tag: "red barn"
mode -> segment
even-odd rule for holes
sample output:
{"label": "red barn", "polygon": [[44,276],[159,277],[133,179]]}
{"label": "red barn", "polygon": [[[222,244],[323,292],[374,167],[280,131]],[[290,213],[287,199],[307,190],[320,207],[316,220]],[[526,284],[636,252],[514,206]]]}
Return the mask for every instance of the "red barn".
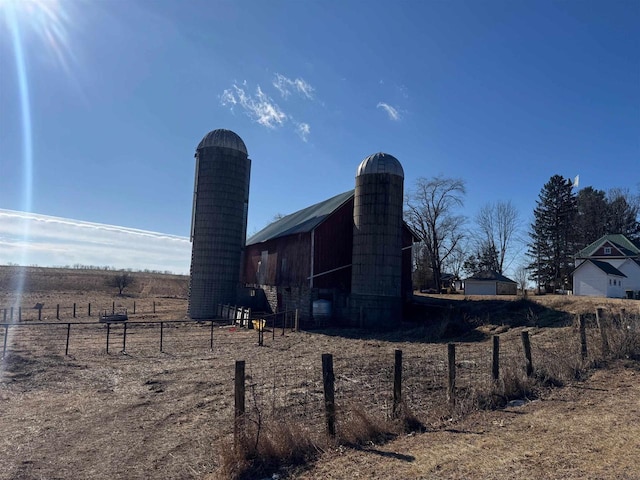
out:
{"label": "red barn", "polygon": [[[332,317],[346,323],[350,322],[349,295],[351,291],[353,238],[354,230],[354,189],[281,218],[247,239],[243,267],[244,283],[251,289],[264,291],[268,304],[263,307],[275,311],[299,309],[302,320],[313,318],[313,302],[322,299],[330,301]],[[405,298],[412,293],[411,274],[411,248],[416,237],[405,224],[402,233],[402,294]],[[243,303],[248,303],[249,299],[245,297]]]}

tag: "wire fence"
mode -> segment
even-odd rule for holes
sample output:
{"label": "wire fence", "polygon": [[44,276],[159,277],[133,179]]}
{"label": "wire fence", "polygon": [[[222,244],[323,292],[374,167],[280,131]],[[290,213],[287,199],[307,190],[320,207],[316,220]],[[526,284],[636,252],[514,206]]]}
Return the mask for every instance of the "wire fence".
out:
{"label": "wire fence", "polygon": [[74,302],[65,304],[59,303],[37,303],[29,305],[8,305],[0,306],[0,320],[4,323],[10,323],[26,321],[49,321],[60,320],[73,321],[82,319],[91,320],[106,314],[124,313],[141,316],[150,315],[172,315],[176,318],[183,317],[186,313],[185,306],[186,300],[176,298],[165,298],[154,300],[146,300],[142,301],[125,298],[120,298],[116,300],[96,302]]}
{"label": "wire fence", "polygon": [[[304,421],[307,428],[315,430],[332,429],[328,425],[328,403],[332,403],[338,423],[348,417],[350,410],[356,409],[373,417],[392,419],[400,406],[421,420],[430,421],[463,414],[473,408],[501,404],[490,403],[491,397],[498,397],[502,405],[515,397],[535,395],[530,388],[555,386],[580,378],[580,373],[607,358],[620,358],[628,348],[640,356],[640,318],[631,316],[619,321],[611,316],[603,326],[592,316],[579,316],[570,329],[529,329],[512,331],[492,336],[490,341],[433,345],[421,349],[411,348],[405,353],[399,350],[387,356],[340,353],[332,361],[330,400],[327,396],[327,379],[319,358],[302,360],[295,366],[264,367],[250,364],[246,384],[246,406],[241,413],[245,421],[255,424],[273,421]],[[398,375],[398,355],[400,360]]]}
{"label": "wire fence", "polygon": [[2,339],[2,357],[11,352],[28,352],[36,356],[49,354],[83,356],[93,355],[97,353],[135,352],[139,356],[149,356],[159,352],[192,352],[196,350],[211,350],[215,322],[200,323],[189,321],[154,321],[150,322],[109,322],[105,323],[91,322],[41,322],[0,324],[0,335]]}
{"label": "wire fence", "polygon": [[[255,424],[284,421],[298,423],[319,432],[327,429],[329,404],[333,404],[338,424],[346,418],[350,409],[356,409],[374,417],[389,419],[395,415],[400,404],[418,418],[432,422],[444,416],[460,414],[484,396],[497,394],[509,399],[509,382],[529,378],[565,380],[575,378],[580,369],[610,356],[622,356],[627,351],[640,351],[640,320],[639,316],[580,315],[571,328],[515,329],[489,336],[483,341],[442,344],[407,343],[402,350],[380,352],[378,345],[354,352],[342,351],[332,357],[331,392],[327,391],[329,380],[318,355],[301,354],[284,358],[284,352],[305,341],[304,335],[296,332],[295,311],[281,313],[247,320],[247,325],[258,325],[252,330],[231,324],[226,320],[199,322],[195,321],[93,322],[33,322],[0,324],[0,343],[3,355],[29,353],[35,356],[62,355],[82,356],[123,353],[152,358],[160,354],[187,356],[208,353],[216,356],[223,367],[217,369],[218,381],[230,386],[225,395],[229,406],[236,402],[235,417],[240,413],[247,422]],[[232,366],[240,344],[251,344],[242,378],[234,377]],[[231,408],[228,412],[230,427],[235,422]],[[242,408],[237,407],[241,396]]]}

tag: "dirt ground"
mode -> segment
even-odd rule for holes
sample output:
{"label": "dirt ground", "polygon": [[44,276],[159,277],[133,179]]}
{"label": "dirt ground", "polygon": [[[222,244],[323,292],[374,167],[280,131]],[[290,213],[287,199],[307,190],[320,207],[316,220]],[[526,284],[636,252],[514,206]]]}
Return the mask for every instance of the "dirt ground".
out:
{"label": "dirt ground", "polygon": [[[158,350],[159,326],[131,325],[126,353],[115,347],[108,355],[104,349],[105,327],[78,335],[74,324],[69,356],[64,356],[64,336],[37,336],[18,329],[7,338],[8,350],[0,365],[0,479],[219,479],[220,454],[229,446],[234,410],[234,361],[246,360],[249,390],[268,403],[254,403],[266,412],[284,413],[304,425],[322,425],[321,352],[334,354],[338,399],[355,398],[370,411],[389,402],[379,394],[389,389],[394,349],[403,349],[407,384],[417,388],[428,382],[433,402],[444,398],[438,379],[444,372],[446,345],[412,337],[414,330],[398,335],[363,335],[358,332],[267,332],[265,346],[257,346],[255,331],[216,325],[213,351],[209,350],[210,325],[184,323],[165,327],[163,353]],[[427,421],[428,431],[360,449],[328,449],[316,463],[294,473],[291,478],[312,479],[382,478],[386,479],[583,478],[640,478],[635,462],[640,452],[640,370],[632,361],[620,361],[608,369],[596,370],[586,382],[573,382],[524,405],[496,411],[481,411],[449,421],[438,415]],[[107,304],[119,300],[146,305],[135,321],[183,319],[186,312],[186,288],[185,277],[142,275],[129,297],[119,298],[106,286],[103,273],[45,271],[33,276],[23,300],[27,302],[67,303],[80,296]],[[459,339],[460,383],[476,381],[489,366],[488,350],[493,327],[486,326],[466,342]],[[567,327],[531,329],[532,345],[549,345],[556,339],[573,338],[575,331]],[[546,307],[576,313],[593,310],[594,304],[583,306],[576,299],[548,296]],[[501,325],[505,357],[519,342],[521,327],[508,329]],[[0,299],[5,305],[16,296],[9,289],[11,276],[0,270]],[[605,305],[614,311],[636,309],[636,303],[617,301]],[[534,362],[563,348],[534,350]],[[122,330],[112,330],[112,341],[118,346]],[[154,300],[161,306],[155,314],[147,310]],[[95,316],[81,320],[95,323]]]}

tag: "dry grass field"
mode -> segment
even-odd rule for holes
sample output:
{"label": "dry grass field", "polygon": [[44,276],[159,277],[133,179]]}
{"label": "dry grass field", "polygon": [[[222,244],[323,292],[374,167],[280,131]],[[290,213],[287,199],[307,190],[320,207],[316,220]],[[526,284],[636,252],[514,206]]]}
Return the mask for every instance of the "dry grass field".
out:
{"label": "dry grass field", "polygon": [[[423,298],[424,308],[411,311],[412,320],[396,332],[380,333],[332,329],[302,332],[269,329],[265,334],[265,346],[258,346],[256,332],[225,325],[185,322],[187,277],[135,273],[137,283],[120,298],[114,288],[104,285],[110,272],[29,268],[24,283],[22,327],[11,327],[0,371],[0,479],[148,479],[228,479],[242,469],[233,465],[234,361],[246,360],[248,417],[251,432],[260,431],[260,439],[291,450],[302,441],[313,449],[312,461],[280,471],[280,478],[329,479],[374,478],[387,479],[480,478],[640,478],[635,462],[640,450],[640,389],[638,363],[631,359],[596,361],[600,349],[596,329],[589,328],[589,358],[579,365],[573,363],[579,346],[571,315],[592,312],[599,306],[616,315],[623,309],[638,322],[638,302],[549,296],[520,300],[436,296]],[[528,400],[523,406],[485,409],[500,402],[490,398],[491,336],[500,333],[503,378],[516,378],[522,371],[520,335],[524,328],[531,334],[534,365],[545,372],[543,381],[520,388]],[[415,431],[388,428],[392,393],[394,350],[403,351],[403,399],[422,427]],[[322,352],[334,355],[339,442],[327,440],[323,433]],[[126,352],[121,351],[122,327],[113,326],[110,353],[105,350],[106,327],[87,315],[87,304],[130,309],[136,300],[137,315],[131,315]],[[451,411],[446,398],[446,341],[456,340],[459,401]],[[15,303],[15,267],[0,267],[0,310]],[[61,324],[47,329],[36,326],[34,303],[44,303],[48,319]],[[68,356],[65,352],[66,323],[74,320],[87,325],[72,325]],[[156,321],[165,321],[163,352],[158,351],[159,327]],[[49,306],[65,305],[60,321]],[[243,478],[272,478],[266,473],[258,476],[254,473]],[[77,317],[73,319],[69,307],[77,303]],[[209,349],[212,329],[214,348]]]}

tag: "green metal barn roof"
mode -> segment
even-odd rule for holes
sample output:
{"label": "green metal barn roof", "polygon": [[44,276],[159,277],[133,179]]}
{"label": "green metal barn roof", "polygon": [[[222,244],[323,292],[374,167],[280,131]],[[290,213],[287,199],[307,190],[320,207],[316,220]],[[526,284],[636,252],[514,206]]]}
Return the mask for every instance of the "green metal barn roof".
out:
{"label": "green metal barn roof", "polygon": [[321,202],[298,211],[284,217],[272,223],[247,239],[246,245],[251,245],[263,242],[277,238],[294,234],[310,232],[326,219],[332,213],[348,201],[354,196],[354,190],[350,190]]}

